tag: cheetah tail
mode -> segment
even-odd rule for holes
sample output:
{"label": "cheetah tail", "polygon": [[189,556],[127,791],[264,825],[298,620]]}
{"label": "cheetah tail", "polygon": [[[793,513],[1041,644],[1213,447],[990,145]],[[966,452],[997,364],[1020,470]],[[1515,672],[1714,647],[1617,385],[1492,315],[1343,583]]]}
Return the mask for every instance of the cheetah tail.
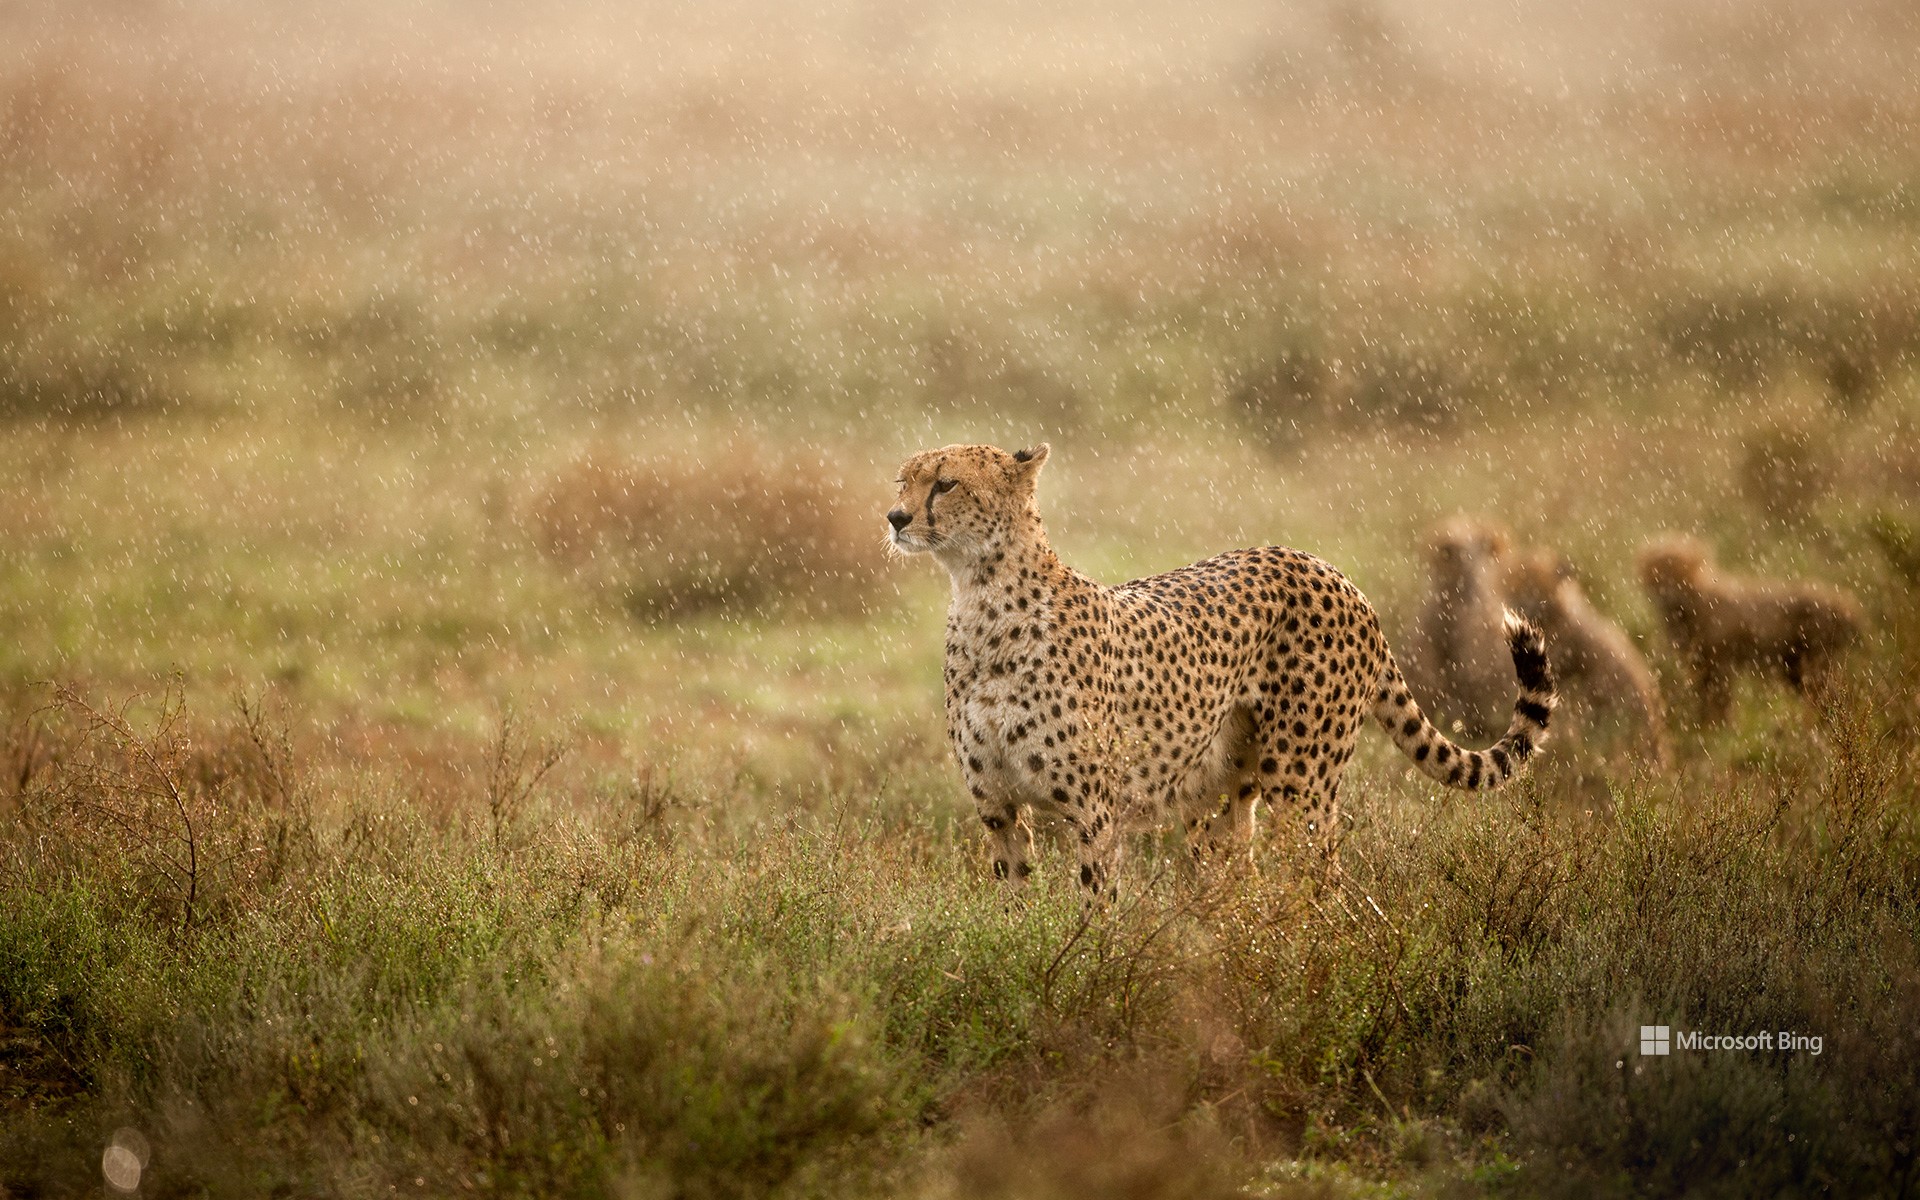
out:
{"label": "cheetah tail", "polygon": [[1506,733],[1490,748],[1479,751],[1463,749],[1450,740],[1424,715],[1412,697],[1397,663],[1390,662],[1373,712],[1397,745],[1425,775],[1442,784],[1466,790],[1496,790],[1518,774],[1545,739],[1557,698],[1541,632],[1509,609],[1505,615],[1505,631],[1520,689]]}

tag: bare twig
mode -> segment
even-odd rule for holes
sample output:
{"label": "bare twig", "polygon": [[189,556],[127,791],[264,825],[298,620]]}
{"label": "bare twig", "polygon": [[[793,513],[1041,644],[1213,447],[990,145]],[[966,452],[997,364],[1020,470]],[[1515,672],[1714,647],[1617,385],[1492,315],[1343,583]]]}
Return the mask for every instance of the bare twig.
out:
{"label": "bare twig", "polygon": [[[181,728],[185,700],[178,680],[173,680],[161,694],[153,733],[144,735],[131,724],[126,712],[140,697],[135,695],[117,709],[97,708],[69,684],[55,685],[51,707],[79,717],[83,738],[109,750],[123,767],[92,759],[78,770],[68,797],[72,806],[100,815],[117,826],[132,840],[146,842],[153,848],[155,866],[182,891],[180,933],[188,932],[194,924],[202,883],[202,836],[180,778],[183,761],[190,745]],[[157,801],[177,824],[178,851],[149,836],[139,812],[128,812],[111,803],[111,797],[131,795]]]}
{"label": "bare twig", "polygon": [[545,778],[571,752],[568,740],[535,738],[525,733],[515,710],[508,706],[502,712],[488,770],[486,793],[492,836],[496,847],[503,844],[506,833]]}

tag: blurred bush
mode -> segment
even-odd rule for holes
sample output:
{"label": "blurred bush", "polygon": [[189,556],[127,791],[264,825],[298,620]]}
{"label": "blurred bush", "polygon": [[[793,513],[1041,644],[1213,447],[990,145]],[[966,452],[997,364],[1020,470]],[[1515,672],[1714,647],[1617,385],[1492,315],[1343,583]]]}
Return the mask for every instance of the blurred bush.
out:
{"label": "blurred bush", "polygon": [[1751,434],[1745,440],[1739,465],[1738,487],[1746,501],[1765,516],[1794,525],[1806,523],[1833,490],[1837,469],[1834,452],[1828,441],[1812,428],[1796,424],[1779,424]]}
{"label": "blurred bush", "polygon": [[[409,295],[373,295],[343,309],[313,314],[295,329],[295,342],[327,366],[331,393],[340,405],[379,416],[402,417],[431,411],[453,366],[436,317],[419,298]],[[478,337],[496,332],[490,321],[474,334]]]}
{"label": "blurred bush", "polygon": [[1725,386],[1741,390],[1769,382],[1794,365],[1824,382],[1833,405],[1845,412],[1857,412],[1870,404],[1904,360],[1920,349],[1920,296],[1863,280],[1850,291],[1812,289],[1802,281],[1763,281],[1720,280],[1665,299],[1654,322],[1663,345],[1680,362],[1702,368]]}
{"label": "blurred bush", "polygon": [[1309,336],[1283,337],[1268,355],[1243,370],[1231,385],[1228,400],[1237,418],[1271,446],[1293,445],[1322,428],[1380,428],[1407,433],[1428,433],[1451,429],[1482,415],[1496,391],[1497,369],[1475,347],[1412,336],[1383,341],[1360,338],[1337,350]]}
{"label": "blurred bush", "polygon": [[1298,443],[1310,427],[1325,421],[1329,414],[1329,392],[1331,368],[1317,348],[1302,342],[1277,346],[1268,357],[1243,371],[1231,389],[1230,402],[1235,414],[1257,437],[1275,448]]}
{"label": "blurred bush", "polygon": [[1098,407],[1056,364],[1046,361],[1045,346],[1024,345],[1014,331],[934,319],[912,345],[914,373],[923,393],[925,406],[947,420],[977,428],[1010,416],[1033,427],[1057,430],[1080,428]]}
{"label": "blurred bush", "polygon": [[636,615],[679,614],[713,608],[764,610],[797,608],[815,614],[862,611],[870,604],[885,561],[882,539],[885,496],[857,497],[825,458],[782,453],[737,436],[698,453],[690,448],[636,458],[608,450],[592,450],[556,472],[531,500],[526,518],[540,552],[590,586],[609,592]]}
{"label": "blurred bush", "polygon": [[1868,537],[1878,548],[1899,580],[1909,586],[1920,585],[1920,523],[1906,517],[1893,509],[1883,509],[1866,518],[1865,527]]}
{"label": "blurred bush", "polygon": [[100,329],[66,303],[52,269],[20,246],[0,243],[0,419],[92,417],[174,405],[181,399],[167,361],[148,354],[110,326]]}

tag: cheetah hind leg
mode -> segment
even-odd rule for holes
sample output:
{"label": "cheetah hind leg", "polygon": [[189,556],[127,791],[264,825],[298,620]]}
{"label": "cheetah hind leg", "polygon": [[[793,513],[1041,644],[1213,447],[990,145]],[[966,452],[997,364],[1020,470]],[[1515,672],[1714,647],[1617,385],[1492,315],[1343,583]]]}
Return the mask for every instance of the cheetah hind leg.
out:
{"label": "cheetah hind leg", "polygon": [[1261,786],[1254,770],[1254,745],[1255,723],[1251,709],[1238,707],[1216,735],[1210,764],[1182,810],[1190,863],[1195,869],[1211,866],[1251,868],[1255,812]]}
{"label": "cheetah hind leg", "polygon": [[1302,849],[1320,883],[1337,882],[1341,875],[1340,846],[1342,827],[1340,820],[1339,785],[1336,780],[1324,785],[1321,792],[1310,793],[1291,783],[1268,784],[1264,791],[1264,797],[1273,816],[1274,836],[1298,850]]}
{"label": "cheetah hind leg", "polygon": [[1258,783],[1243,769],[1226,789],[1212,792],[1203,808],[1187,821],[1187,841],[1191,860],[1195,866],[1233,866],[1258,873],[1253,851],[1256,805],[1260,798]]}

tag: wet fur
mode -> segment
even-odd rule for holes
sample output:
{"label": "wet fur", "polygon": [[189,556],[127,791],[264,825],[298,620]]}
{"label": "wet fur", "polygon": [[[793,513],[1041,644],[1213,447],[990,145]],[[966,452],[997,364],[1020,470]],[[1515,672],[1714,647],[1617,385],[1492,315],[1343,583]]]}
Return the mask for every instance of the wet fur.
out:
{"label": "wet fur", "polygon": [[1857,639],[1862,623],[1859,601],[1841,589],[1810,581],[1786,581],[1736,575],[1717,568],[1703,544],[1691,538],[1668,537],[1645,548],[1637,563],[1642,584],[1658,611],[1668,637],[1685,664],[1704,720],[1723,721],[1730,706],[1733,679],[1742,671],[1778,678],[1803,695],[1839,654]]}
{"label": "wet fur", "polygon": [[1518,618],[1506,619],[1502,635],[1519,688],[1506,734],[1487,751],[1463,750],[1437,730],[1414,701],[1365,597],[1332,566],[1300,551],[1273,546],[1231,551],[1174,571],[1114,586],[1102,585],[1062,563],[1047,541],[1034,489],[1049,450],[1045,445],[1015,455],[990,446],[950,446],[917,454],[901,467],[890,538],[900,551],[931,553],[949,572],[952,584],[944,668],[946,732],[989,838],[994,872],[1017,889],[1031,871],[1031,812],[1050,812],[1064,822],[1077,848],[1080,884],[1097,896],[1110,892],[1122,848],[1122,826],[1181,821],[1196,852],[1250,846],[1255,805],[1264,801],[1294,836],[1331,853],[1337,844],[1339,783],[1365,719],[1372,716],[1425,774],[1451,787],[1495,789],[1519,774],[1544,738],[1555,695],[1540,633]]}
{"label": "wet fur", "polygon": [[1504,529],[1489,523],[1459,516],[1436,528],[1428,543],[1429,587],[1413,626],[1406,670],[1409,678],[1442,715],[1454,715],[1466,736],[1481,741],[1501,731],[1511,697],[1512,676],[1504,629],[1505,600],[1501,560],[1510,542]]}
{"label": "wet fur", "polygon": [[1643,751],[1663,768],[1671,764],[1672,754],[1663,701],[1655,677],[1628,633],[1593,606],[1565,561],[1550,552],[1538,551],[1510,555],[1505,570],[1507,599],[1543,631],[1556,682],[1570,706],[1569,727],[1577,732],[1592,725],[1595,714],[1614,717],[1637,731]]}

